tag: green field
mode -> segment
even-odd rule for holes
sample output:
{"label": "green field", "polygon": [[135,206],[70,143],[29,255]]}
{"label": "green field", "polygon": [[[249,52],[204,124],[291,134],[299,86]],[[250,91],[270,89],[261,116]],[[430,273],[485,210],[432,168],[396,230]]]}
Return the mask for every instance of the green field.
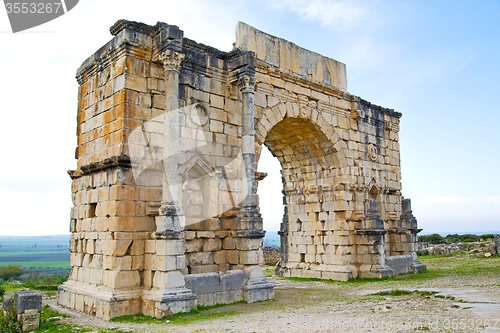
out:
{"label": "green field", "polygon": [[61,250],[59,251],[27,251],[7,252],[0,252],[0,261],[3,261],[3,258],[15,256],[33,256],[50,255],[64,253],[70,253],[66,250]]}
{"label": "green field", "polygon": [[69,243],[70,235],[55,235],[53,236],[0,236],[0,253],[5,252],[34,251],[60,251],[69,249]]}
{"label": "green field", "polygon": [[0,266],[5,266],[13,264],[28,268],[48,268],[46,267],[69,269],[69,235],[59,235],[57,236],[38,236],[34,237],[12,236],[0,236]]}
{"label": "green field", "polygon": [[0,266],[4,266],[12,264],[16,264],[26,268],[35,267],[49,267],[66,268],[70,268],[69,261],[69,255],[67,250],[62,251],[42,251],[36,252],[30,251],[10,252],[6,252],[0,253]]}
{"label": "green field", "polygon": [[71,268],[71,267],[68,260],[67,262],[59,261],[39,261],[17,262],[0,262],[0,267],[9,265],[14,264],[20,265],[25,268],[63,268],[67,269]]}

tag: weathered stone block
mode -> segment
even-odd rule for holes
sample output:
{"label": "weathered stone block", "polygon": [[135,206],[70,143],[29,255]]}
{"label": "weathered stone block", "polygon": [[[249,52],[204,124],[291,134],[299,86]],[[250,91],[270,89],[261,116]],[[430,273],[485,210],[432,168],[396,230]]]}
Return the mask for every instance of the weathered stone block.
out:
{"label": "weathered stone block", "polygon": [[206,273],[202,274],[191,274],[186,276],[186,284],[187,288],[191,289],[194,294],[205,294],[219,292],[220,290],[220,279],[218,273]]}
{"label": "weathered stone block", "polygon": [[196,234],[198,238],[214,238],[215,236],[215,232],[213,231],[197,231]]}
{"label": "weathered stone block", "polygon": [[238,251],[234,250],[227,250],[226,253],[226,258],[228,263],[234,265],[238,264],[239,263],[238,256]]}
{"label": "weathered stone block", "polygon": [[143,240],[134,239],[132,243],[129,250],[129,254],[133,256],[144,255],[145,251],[145,241]]}
{"label": "weathered stone block", "polygon": [[109,270],[131,270],[132,264],[132,257],[127,255],[127,256],[118,257],[112,256],[105,256],[107,255],[103,256],[103,268]]}
{"label": "weathered stone block", "polygon": [[178,271],[173,271],[167,272],[157,271],[154,275],[153,282],[153,286],[157,288],[163,289],[167,289],[181,287],[185,286],[184,275]]}
{"label": "weathered stone block", "polygon": [[194,266],[190,266],[190,271],[189,269],[190,274],[201,274],[214,272],[218,272],[219,265],[192,265]]}
{"label": "weathered stone block", "polygon": [[245,286],[248,280],[248,276],[244,272],[240,270],[231,270],[220,276],[220,281],[221,291],[240,290]]}
{"label": "weathered stone block", "polygon": [[155,264],[156,270],[161,271],[173,271],[177,269],[176,262],[176,258],[175,256],[167,255],[157,255],[156,258],[156,262]]}
{"label": "weathered stone block", "polygon": [[238,255],[239,257],[239,262],[244,265],[259,265],[263,260],[263,256],[261,251],[239,251]]}
{"label": "weathered stone block", "polygon": [[186,253],[197,252],[201,250],[203,246],[203,240],[201,239],[193,239],[189,240],[186,240]]}
{"label": "weathered stone block", "polygon": [[235,244],[235,239],[231,237],[228,237],[223,239],[223,248],[226,249],[235,249],[236,245]]}
{"label": "weathered stone block", "polygon": [[216,238],[210,238],[212,239],[208,239],[203,242],[203,251],[210,252],[216,251],[220,250],[222,245],[222,241],[220,239]]}
{"label": "weathered stone block", "polygon": [[103,254],[113,256],[122,256],[126,254],[132,242],[132,240],[107,240],[101,243],[102,245]]}
{"label": "weathered stone block", "polygon": [[156,252],[156,240],[146,240],[145,243],[145,253],[147,253],[151,254]]}
{"label": "weathered stone block", "polygon": [[144,267],[144,255],[140,255],[136,256],[132,256],[132,270],[142,271]]}
{"label": "weathered stone block", "polygon": [[187,260],[190,266],[191,265],[205,265],[212,264],[214,263],[213,258],[214,257],[213,253],[209,252],[197,252],[195,253],[191,253],[187,254]]}
{"label": "weathered stone block", "polygon": [[185,242],[184,240],[170,239],[158,239],[160,240],[156,240],[156,253],[159,255],[180,255],[185,253],[186,247]]}
{"label": "weathered stone block", "polygon": [[11,309],[15,300],[16,310],[17,314],[20,315],[30,310],[35,310],[39,313],[41,313],[42,305],[42,294],[38,292],[34,291],[21,291],[16,293],[13,295],[8,295],[4,297],[3,304],[3,310],[6,311],[9,309]]}
{"label": "weathered stone block", "polygon": [[263,241],[261,238],[241,238],[237,237],[239,238],[235,238],[235,245],[237,250],[257,250],[262,247]]}
{"label": "weathered stone block", "polygon": [[107,276],[107,283],[108,287],[116,289],[122,289],[135,288],[140,286],[140,275],[138,271],[104,271]]}

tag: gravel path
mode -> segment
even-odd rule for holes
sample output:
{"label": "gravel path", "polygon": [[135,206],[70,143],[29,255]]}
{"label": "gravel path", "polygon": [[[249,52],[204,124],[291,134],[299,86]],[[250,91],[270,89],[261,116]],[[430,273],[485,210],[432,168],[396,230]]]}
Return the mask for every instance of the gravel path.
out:
{"label": "gravel path", "polygon": [[[190,324],[180,325],[173,322],[162,324],[134,324],[112,323],[58,306],[55,300],[47,300],[46,303],[58,312],[71,316],[61,321],[79,325],[88,325],[105,328],[119,328],[123,331],[144,332],[338,332],[416,332],[420,331],[441,332],[500,332],[500,276],[486,272],[476,275],[450,275],[424,280],[396,279],[365,283],[351,283],[297,282],[272,278],[275,284],[276,300],[250,304],[235,304],[210,310],[205,313],[227,313],[218,318],[209,320],[197,320]],[[397,289],[420,292],[400,296],[374,295],[382,291],[388,291]]]}

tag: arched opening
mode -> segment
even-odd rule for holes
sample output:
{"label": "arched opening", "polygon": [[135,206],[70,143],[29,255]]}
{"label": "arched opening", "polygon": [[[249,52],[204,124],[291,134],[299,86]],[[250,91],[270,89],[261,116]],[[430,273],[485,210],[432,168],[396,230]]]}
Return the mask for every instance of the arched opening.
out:
{"label": "arched opening", "polygon": [[258,202],[263,221],[263,227],[266,232],[264,246],[269,246],[276,247],[280,245],[280,239],[278,234],[284,213],[283,194],[283,186],[281,172],[281,166],[278,160],[272,154],[266,146],[263,146],[258,163],[258,171],[267,174],[264,180],[258,182],[257,193]]}
{"label": "arched opening", "polygon": [[[295,267],[300,269],[311,270],[314,266],[329,262],[324,257],[329,255],[326,251],[331,251],[330,255],[335,255],[336,246],[328,246],[333,237],[336,223],[336,216],[334,206],[334,183],[339,171],[336,149],[320,128],[307,119],[285,117],[268,131],[263,143],[280,163],[283,198],[283,205],[275,205],[271,213],[275,220],[277,211],[284,211],[279,230],[281,246],[281,267]],[[265,224],[267,203],[260,194],[260,204]],[[279,191],[277,182],[273,182],[272,195],[276,195]],[[266,160],[259,160],[259,171],[268,172],[260,163]],[[259,186],[259,193],[263,192],[263,182]],[[263,147],[262,158],[266,158],[266,151]]]}

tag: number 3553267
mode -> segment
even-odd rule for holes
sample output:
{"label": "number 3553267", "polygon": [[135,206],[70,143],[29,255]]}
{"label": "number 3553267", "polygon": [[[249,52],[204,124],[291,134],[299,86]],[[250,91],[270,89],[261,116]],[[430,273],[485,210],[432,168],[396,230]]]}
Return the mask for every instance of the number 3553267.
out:
{"label": "number 3553267", "polygon": [[17,14],[21,13],[23,14],[32,13],[30,14],[41,13],[39,14],[45,13],[49,14],[53,13],[57,13],[61,10],[63,10],[61,2],[57,3],[48,3],[26,2],[21,3],[5,3],[6,9],[8,14],[14,13]]}

